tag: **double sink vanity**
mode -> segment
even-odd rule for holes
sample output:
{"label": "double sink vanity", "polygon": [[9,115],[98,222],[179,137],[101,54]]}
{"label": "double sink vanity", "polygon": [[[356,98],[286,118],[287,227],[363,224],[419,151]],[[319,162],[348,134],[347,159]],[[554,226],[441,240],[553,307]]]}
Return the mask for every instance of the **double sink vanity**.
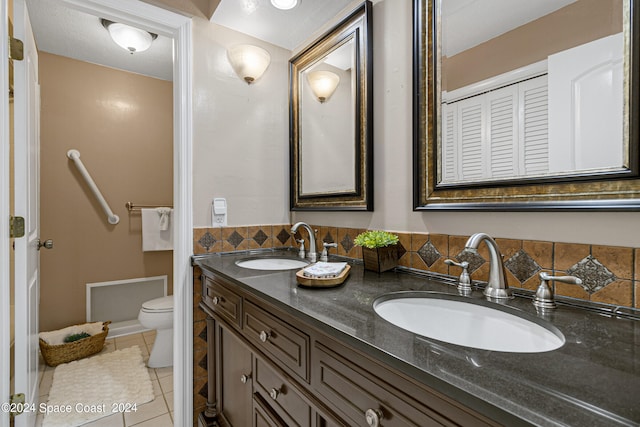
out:
{"label": "double sink vanity", "polygon": [[449,425],[632,426],[640,424],[640,321],[630,316],[615,315],[599,307],[577,307],[559,302],[557,309],[541,310],[532,304],[532,294],[491,302],[475,287],[461,296],[455,280],[400,270],[380,274],[364,270],[360,263],[350,259],[351,274],[344,284],[331,288],[309,288],[298,285],[295,273],[305,265],[294,250],[271,250],[195,256],[192,264],[202,273],[202,308],[207,314],[209,395],[207,409],[200,421],[235,426],[412,426]]}

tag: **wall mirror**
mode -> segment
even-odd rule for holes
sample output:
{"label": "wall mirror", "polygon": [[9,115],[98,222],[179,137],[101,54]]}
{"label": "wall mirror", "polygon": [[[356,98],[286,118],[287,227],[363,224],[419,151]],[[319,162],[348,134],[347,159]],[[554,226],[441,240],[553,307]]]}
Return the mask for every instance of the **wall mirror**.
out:
{"label": "wall mirror", "polygon": [[295,56],[289,61],[290,83],[290,159],[291,165],[290,204],[291,210],[373,210],[372,187],[372,59],[371,26],[371,3],[367,0],[338,24]]}
{"label": "wall mirror", "polygon": [[546,1],[510,0],[414,0],[414,209],[483,210],[494,209],[511,210],[640,209],[639,90],[639,15],[637,0],[560,0]]}

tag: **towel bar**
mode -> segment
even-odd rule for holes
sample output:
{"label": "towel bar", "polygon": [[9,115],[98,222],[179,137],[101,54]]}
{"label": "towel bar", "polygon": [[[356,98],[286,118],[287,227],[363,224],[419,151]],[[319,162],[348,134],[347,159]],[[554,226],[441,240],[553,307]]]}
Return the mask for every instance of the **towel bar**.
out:
{"label": "towel bar", "polygon": [[132,202],[126,202],[125,206],[129,212],[136,211],[138,211],[144,208],[152,208],[167,207],[172,208],[174,207],[170,204],[160,205],[145,205],[135,204]]}

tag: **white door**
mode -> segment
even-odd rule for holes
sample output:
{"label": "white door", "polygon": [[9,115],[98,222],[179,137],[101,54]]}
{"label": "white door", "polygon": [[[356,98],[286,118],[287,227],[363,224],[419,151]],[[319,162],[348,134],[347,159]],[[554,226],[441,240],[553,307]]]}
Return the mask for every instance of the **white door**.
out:
{"label": "white door", "polygon": [[624,75],[623,71],[624,55],[624,45],[623,34],[619,33],[590,42],[549,56],[548,63],[549,103],[549,172],[581,171],[607,169],[614,170],[623,168],[625,163],[623,130],[624,96]]}
{"label": "white door", "polygon": [[[38,405],[38,388],[39,372],[38,341],[39,271],[39,107],[38,61],[35,43],[26,7],[25,0],[14,0],[14,37],[24,41],[24,60],[14,62],[14,114],[15,118],[14,163],[15,185],[14,189],[15,205],[15,215],[25,218],[25,237],[15,239],[15,384],[15,393],[24,393],[26,403]],[[36,413],[26,412],[16,417],[15,427],[34,426]]]}
{"label": "white door", "polygon": [[[8,5],[6,0],[0,0],[0,17],[2,21],[0,35],[0,82],[0,225],[0,356],[0,402],[4,403],[9,401],[10,371],[10,272],[10,248],[9,225],[5,220],[10,217],[9,196],[10,192],[9,183],[9,113],[8,80],[8,63],[5,59],[9,57],[8,44],[7,9]],[[0,427],[9,427],[9,414],[5,411],[0,411]]]}

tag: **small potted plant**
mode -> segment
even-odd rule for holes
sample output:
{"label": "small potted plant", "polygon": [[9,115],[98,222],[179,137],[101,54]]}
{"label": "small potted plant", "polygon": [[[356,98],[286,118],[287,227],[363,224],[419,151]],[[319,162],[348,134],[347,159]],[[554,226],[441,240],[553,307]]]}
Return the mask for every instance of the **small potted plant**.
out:
{"label": "small potted plant", "polygon": [[385,231],[371,230],[360,234],[353,240],[355,244],[362,247],[362,252],[365,269],[380,272],[386,271],[392,269],[397,266],[398,257],[397,252],[397,244],[399,240],[397,235]]}

